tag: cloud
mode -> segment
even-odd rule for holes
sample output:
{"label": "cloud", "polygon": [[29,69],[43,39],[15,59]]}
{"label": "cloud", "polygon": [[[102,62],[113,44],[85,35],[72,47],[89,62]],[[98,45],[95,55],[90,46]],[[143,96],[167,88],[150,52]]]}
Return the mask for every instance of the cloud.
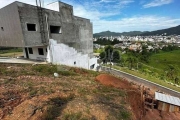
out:
{"label": "cloud", "polygon": [[[121,11],[124,7],[128,7],[129,4],[135,2],[132,0],[102,0],[105,1],[119,1],[114,5],[115,4],[110,4],[102,3],[102,1],[98,2],[93,2],[93,0],[89,0],[90,2],[83,3],[79,4],[75,3],[71,3],[74,7],[74,13],[77,17],[78,16],[90,19],[93,24],[93,32],[95,33],[104,31],[108,30],[117,32],[132,31],[137,31],[135,30],[142,31],[149,31],[171,27],[176,26],[180,24],[180,19],[175,19],[168,17],[158,16],[152,15],[136,16],[132,16],[124,18],[119,19],[117,18],[121,15]],[[113,19],[108,20],[107,18],[110,18],[114,16],[116,16],[116,21],[115,19],[111,20]],[[105,9],[107,10],[102,10]]]}
{"label": "cloud", "polygon": [[106,31],[108,30],[116,32],[133,31],[150,31],[155,30],[162,29],[170,27],[172,27],[176,26],[180,24],[180,19],[175,19],[167,17],[156,16],[150,15],[146,15],[144,16],[135,16],[127,18],[123,18],[118,20],[111,21],[103,20],[99,20],[95,22],[94,23],[94,33],[100,32],[102,31]]}
{"label": "cloud", "polygon": [[116,0],[101,0],[100,2],[110,3],[111,2],[116,2]]}
{"label": "cloud", "polygon": [[167,4],[169,4],[173,2],[173,0],[153,0],[153,1],[142,6],[145,8],[155,7],[160,6]]}
{"label": "cloud", "polygon": [[[17,1],[29,4],[34,5],[36,5],[36,1],[34,0],[0,0],[0,8],[7,6],[7,5],[12,3],[16,1]],[[44,0],[44,6],[51,2],[53,1],[51,0],[45,0],[47,1]]]}
{"label": "cloud", "polygon": [[93,20],[93,21],[99,19],[109,18],[113,16],[116,16],[121,14],[121,10],[126,7],[128,7],[129,4],[134,2],[134,0],[98,0],[100,1],[94,0],[62,0],[63,2],[68,3],[72,5],[73,5],[74,10],[74,14],[77,16],[84,17]]}
{"label": "cloud", "polygon": [[[15,1],[17,0],[0,0],[0,8],[4,7],[5,6],[14,2]],[[35,0],[34,2],[31,0],[19,0],[17,1],[22,2],[30,4],[35,5]]]}

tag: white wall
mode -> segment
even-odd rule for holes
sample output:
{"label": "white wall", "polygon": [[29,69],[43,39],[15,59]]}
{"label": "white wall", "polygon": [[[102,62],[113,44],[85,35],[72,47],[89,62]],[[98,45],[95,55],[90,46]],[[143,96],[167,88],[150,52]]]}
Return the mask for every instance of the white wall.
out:
{"label": "white wall", "polygon": [[50,39],[50,51],[48,48],[47,60],[48,62],[52,62],[54,64],[61,64],[71,66],[85,68],[85,69],[89,69],[91,65],[95,64],[96,67],[97,65],[97,58],[91,58],[87,55],[89,54],[83,54],[79,53],[73,48],[66,45],[62,43],[58,44],[57,43],[55,40]]}
{"label": "white wall", "polygon": [[[56,64],[60,64],[70,66],[83,68],[88,69],[90,69],[90,66],[94,65],[94,69],[95,71],[97,66],[98,66],[97,62],[97,58],[91,58],[87,55],[89,54],[83,54],[79,53],[72,47],[70,47],[62,43],[58,44],[57,45],[57,41],[50,39],[49,45],[48,47],[44,46],[40,47],[31,47],[33,50],[33,54],[29,54],[29,50],[28,48],[29,59],[38,60],[46,60],[51,63]],[[38,48],[43,48],[44,54],[45,55],[39,55],[38,50]],[[25,47],[23,50],[24,56],[26,59]],[[47,51],[46,53],[46,49],[47,47]]]}
{"label": "white wall", "polygon": [[23,48],[23,54],[24,58],[27,58],[25,50],[25,48]]}
{"label": "white wall", "polygon": [[[33,54],[30,54],[29,52],[29,48],[28,51],[29,59],[38,60],[46,60],[47,59],[47,55],[46,48],[48,47],[44,46],[40,46],[42,47],[31,47],[33,51]],[[38,48],[43,48],[44,55],[39,55],[38,50]],[[23,50],[24,57],[27,58],[25,51],[25,47]]]}
{"label": "white wall", "polygon": [[57,1],[58,2],[54,2],[47,5],[46,8],[52,10],[60,12],[59,11],[59,2]]}

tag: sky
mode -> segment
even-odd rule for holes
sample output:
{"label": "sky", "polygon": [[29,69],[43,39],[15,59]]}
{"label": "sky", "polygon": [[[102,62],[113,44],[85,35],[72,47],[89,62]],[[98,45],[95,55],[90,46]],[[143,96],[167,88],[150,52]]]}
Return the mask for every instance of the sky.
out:
{"label": "sky", "polygon": [[[163,29],[180,25],[180,0],[61,0],[61,1],[71,5],[73,6],[74,14],[76,16],[87,18],[92,22],[93,26],[93,33],[98,33],[104,31],[120,32],[139,31],[151,31],[156,30]],[[0,0],[0,8],[1,8],[15,1],[16,0]],[[35,0],[19,0],[19,1],[30,4],[35,5]],[[54,0],[44,0],[44,4],[46,7],[46,4],[56,1]]]}

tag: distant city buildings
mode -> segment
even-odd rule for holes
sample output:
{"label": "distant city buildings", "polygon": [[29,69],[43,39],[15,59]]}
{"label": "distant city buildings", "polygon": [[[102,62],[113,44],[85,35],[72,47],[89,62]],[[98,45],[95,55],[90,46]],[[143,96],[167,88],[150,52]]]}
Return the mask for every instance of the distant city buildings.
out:
{"label": "distant city buildings", "polygon": [[158,36],[115,36],[105,37],[107,36],[103,37],[95,38],[92,40],[97,41],[97,39],[102,38],[100,39],[104,39],[104,38],[109,40],[112,41],[116,39],[119,41],[125,42],[126,41],[132,41],[147,42],[158,42],[173,43],[180,43],[180,35],[173,35],[169,36],[162,35]]}
{"label": "distant city buildings", "polygon": [[[126,47],[127,48],[130,50],[137,51],[137,50],[141,51],[142,49],[142,45],[146,45],[147,46],[147,50],[150,50],[161,49],[165,46],[167,45],[165,44],[171,44],[176,45],[180,47],[180,35],[175,35],[167,36],[164,34],[165,35],[155,36],[112,36],[108,37],[106,36],[97,38],[93,38],[93,40],[94,42],[98,40],[98,39],[102,39],[102,40],[104,39],[112,41],[117,40],[119,41],[119,43],[114,45],[114,48],[121,48],[123,51]],[[94,48],[97,49],[101,48],[101,46],[97,44],[94,44]],[[148,43],[146,42],[151,43],[151,45],[145,44]],[[140,43],[145,43],[143,44]]]}

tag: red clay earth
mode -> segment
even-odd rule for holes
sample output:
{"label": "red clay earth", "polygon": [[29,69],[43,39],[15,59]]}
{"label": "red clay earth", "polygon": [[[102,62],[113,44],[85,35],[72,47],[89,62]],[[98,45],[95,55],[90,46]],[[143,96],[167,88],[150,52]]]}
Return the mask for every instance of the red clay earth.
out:
{"label": "red clay earth", "polygon": [[98,76],[97,75],[96,80],[103,84],[107,86],[112,86],[120,89],[124,89],[127,93],[127,97],[126,101],[128,101],[129,102],[131,106],[132,112],[134,114],[132,118],[135,120],[180,120],[180,112],[173,113],[163,112],[160,111],[156,109],[152,110],[151,109],[147,111],[145,116],[142,115],[142,109],[143,111],[141,99],[141,94],[140,90],[139,90],[137,85],[135,86],[131,84],[126,80],[119,79],[113,76],[106,74],[102,74]]}

